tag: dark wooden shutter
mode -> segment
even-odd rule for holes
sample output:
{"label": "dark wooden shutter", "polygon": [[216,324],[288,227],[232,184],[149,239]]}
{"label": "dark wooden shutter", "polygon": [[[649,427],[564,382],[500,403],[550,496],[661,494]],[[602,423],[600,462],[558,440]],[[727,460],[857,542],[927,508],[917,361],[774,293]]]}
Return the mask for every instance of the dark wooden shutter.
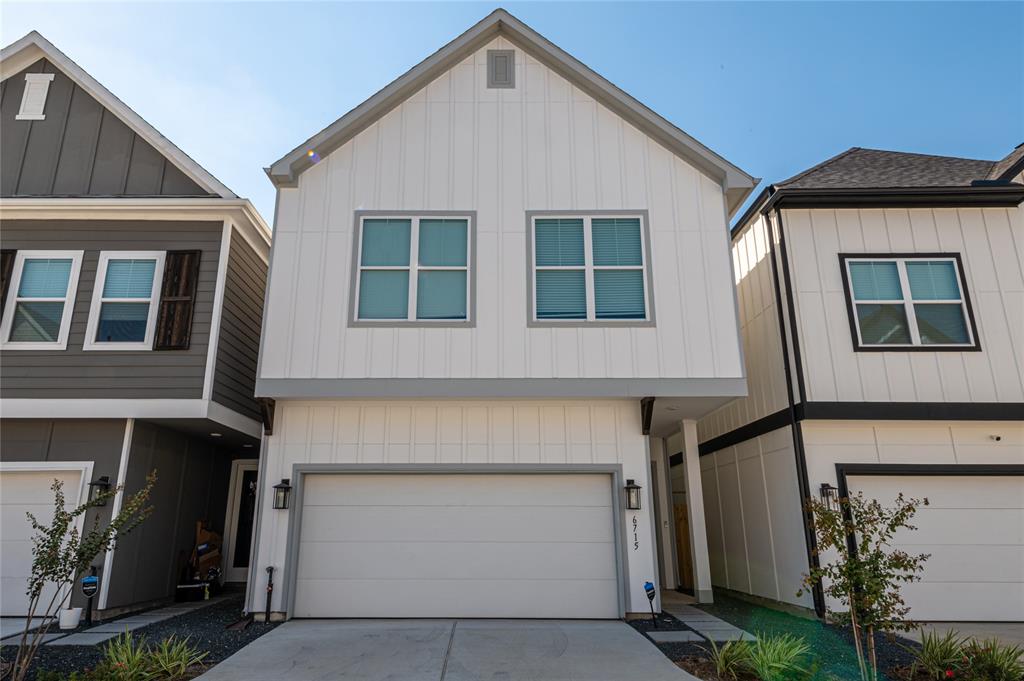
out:
{"label": "dark wooden shutter", "polygon": [[0,315],[2,315],[7,299],[11,283],[11,279],[17,251],[12,249],[4,249],[0,251]]}
{"label": "dark wooden shutter", "polygon": [[201,252],[197,250],[169,251],[166,254],[154,345],[154,350],[184,350],[189,349],[194,305],[198,279]]}

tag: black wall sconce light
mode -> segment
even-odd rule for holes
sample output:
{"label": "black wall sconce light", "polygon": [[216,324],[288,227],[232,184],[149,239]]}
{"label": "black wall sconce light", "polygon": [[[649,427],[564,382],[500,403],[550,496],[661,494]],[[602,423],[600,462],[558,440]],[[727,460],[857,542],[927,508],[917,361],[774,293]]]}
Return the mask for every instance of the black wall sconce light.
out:
{"label": "black wall sconce light", "polygon": [[88,498],[90,502],[95,502],[94,506],[106,506],[106,499],[101,496],[110,490],[111,485],[109,476],[102,476],[88,483],[89,491]]}
{"label": "black wall sconce light", "polygon": [[838,488],[833,486],[828,483],[821,483],[819,491],[820,498],[825,504],[827,509],[831,510],[833,501],[838,500]]}
{"label": "black wall sconce light", "polygon": [[635,483],[635,479],[627,479],[625,487],[624,486],[626,497],[626,508],[629,510],[641,510],[641,487]]}
{"label": "black wall sconce light", "polygon": [[273,509],[287,509],[289,505],[289,498],[292,487],[289,479],[282,479],[281,482],[273,486],[274,493],[273,500]]}

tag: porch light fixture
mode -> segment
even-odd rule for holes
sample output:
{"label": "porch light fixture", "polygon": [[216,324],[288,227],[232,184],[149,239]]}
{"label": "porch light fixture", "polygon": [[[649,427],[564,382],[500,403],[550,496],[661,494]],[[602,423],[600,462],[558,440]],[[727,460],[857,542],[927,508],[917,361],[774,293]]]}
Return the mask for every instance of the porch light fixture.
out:
{"label": "porch light fixture", "polygon": [[831,510],[832,506],[832,502],[838,498],[838,488],[830,485],[829,483],[821,483],[819,493],[822,502],[825,503],[827,509]]}
{"label": "porch light fixture", "polygon": [[625,487],[626,499],[626,508],[629,510],[641,510],[641,487],[635,483],[635,479],[627,479]]}
{"label": "porch light fixture", "polygon": [[281,482],[273,486],[274,493],[273,502],[273,509],[287,509],[288,507],[290,494],[292,487],[289,479],[282,479]]}
{"label": "porch light fixture", "polygon": [[99,506],[106,506],[106,500],[100,496],[109,491],[111,486],[109,476],[102,476],[92,481],[88,484],[89,490],[89,502],[95,502],[99,497],[99,501],[94,505]]}

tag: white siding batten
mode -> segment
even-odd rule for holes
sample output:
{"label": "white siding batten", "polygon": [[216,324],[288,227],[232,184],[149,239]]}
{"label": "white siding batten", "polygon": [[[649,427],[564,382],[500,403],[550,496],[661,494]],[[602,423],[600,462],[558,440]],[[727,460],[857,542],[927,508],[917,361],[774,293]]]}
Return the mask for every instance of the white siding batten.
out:
{"label": "white siding batten", "polygon": [[[125,430],[120,457],[117,478],[115,482],[116,492],[111,504],[111,518],[115,518],[120,513],[123,502],[124,492],[123,487],[126,483],[130,452],[134,430],[135,419],[127,418],[125,424]],[[116,537],[111,547],[104,556],[101,580],[100,592],[97,609],[101,611],[106,610],[113,564],[116,548]]]}

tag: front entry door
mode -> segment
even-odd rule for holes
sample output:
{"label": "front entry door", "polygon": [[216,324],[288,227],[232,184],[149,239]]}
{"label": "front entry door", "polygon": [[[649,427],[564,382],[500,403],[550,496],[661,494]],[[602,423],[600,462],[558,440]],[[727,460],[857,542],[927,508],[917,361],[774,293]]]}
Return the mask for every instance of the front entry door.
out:
{"label": "front entry door", "polygon": [[233,464],[224,539],[225,549],[224,582],[243,582],[247,580],[256,500],[258,462],[254,460],[236,460]]}

